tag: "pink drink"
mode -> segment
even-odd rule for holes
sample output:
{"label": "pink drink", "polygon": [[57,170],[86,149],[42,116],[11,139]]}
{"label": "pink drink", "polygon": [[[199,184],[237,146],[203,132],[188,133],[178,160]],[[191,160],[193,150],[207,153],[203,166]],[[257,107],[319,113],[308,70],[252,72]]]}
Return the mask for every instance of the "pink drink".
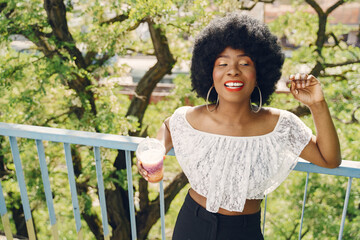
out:
{"label": "pink drink", "polygon": [[141,162],[143,167],[148,173],[148,181],[151,182],[158,182],[162,180],[163,176],[163,163],[165,152],[165,148],[161,143],[161,142],[156,139],[148,138],[147,138],[140,143],[136,152],[137,157]]}

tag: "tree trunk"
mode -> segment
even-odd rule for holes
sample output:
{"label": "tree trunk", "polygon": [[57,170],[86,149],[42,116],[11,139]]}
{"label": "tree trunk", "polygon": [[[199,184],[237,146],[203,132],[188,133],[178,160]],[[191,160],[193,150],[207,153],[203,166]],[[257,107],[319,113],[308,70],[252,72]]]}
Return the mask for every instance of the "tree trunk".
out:
{"label": "tree trunk", "polygon": [[[47,13],[48,21],[52,29],[52,33],[58,41],[57,48],[65,48],[67,51],[75,61],[76,65],[80,69],[84,69],[85,71],[87,67],[85,59],[80,51],[77,47],[71,34],[69,31],[66,16],[66,8],[63,0],[44,0],[44,7]],[[76,91],[77,95],[82,99],[82,108],[87,109],[87,105],[86,101],[89,101],[91,111],[94,116],[98,115],[97,114],[94,95],[92,91],[88,89],[92,85],[90,80],[86,77],[82,77],[74,73],[74,79],[68,79],[67,83],[70,88]],[[44,44],[39,41],[40,46],[44,46]],[[95,128],[98,132],[98,129],[95,125]]]}
{"label": "tree trunk", "polygon": [[153,67],[149,69],[146,73],[141,79],[138,84],[135,91],[135,96],[132,100],[126,115],[128,116],[131,115],[137,117],[140,124],[141,124],[147,107],[149,103],[150,97],[156,85],[166,74],[170,73],[176,61],[173,57],[170,51],[167,39],[163,30],[160,26],[155,24],[151,19],[147,19],[147,21],[156,56],[158,61]]}

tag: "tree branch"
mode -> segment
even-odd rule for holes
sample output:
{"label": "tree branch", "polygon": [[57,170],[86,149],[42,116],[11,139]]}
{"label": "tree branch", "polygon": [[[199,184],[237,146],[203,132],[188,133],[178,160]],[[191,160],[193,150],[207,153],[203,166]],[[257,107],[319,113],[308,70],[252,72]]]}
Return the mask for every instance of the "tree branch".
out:
{"label": "tree branch", "polygon": [[84,109],[80,107],[75,106],[71,106],[69,111],[62,113],[58,115],[52,117],[48,119],[42,124],[39,125],[42,126],[48,126],[49,122],[61,117],[65,115],[69,115],[73,113],[77,116],[78,119],[81,119],[84,113]]}
{"label": "tree branch", "polygon": [[[95,70],[97,68],[104,65],[105,62],[113,56],[106,53],[99,59],[96,59],[95,56],[98,53],[93,52],[89,52],[86,56],[85,59],[88,64],[88,66],[87,71],[91,72]],[[90,65],[90,64],[92,61],[96,61],[95,62]]]}
{"label": "tree branch", "polygon": [[328,15],[338,7],[346,2],[344,0],[340,0],[327,9],[325,14]]}
{"label": "tree branch", "polygon": [[5,2],[1,2],[0,5],[0,13],[7,7],[7,3]]}
{"label": "tree branch", "polygon": [[[152,20],[153,19],[148,18],[147,21],[153,45],[157,59],[157,63],[147,71],[138,84],[135,91],[136,95],[142,98],[134,97],[132,100],[127,113],[126,116],[132,115],[138,118],[140,124],[141,124],[146,109],[152,92],[156,85],[166,74],[170,73],[176,61],[170,51],[167,39],[164,31],[160,25],[156,25]],[[146,100],[142,100],[143,96]]]}
{"label": "tree branch", "polygon": [[360,106],[357,106],[352,112],[351,116],[351,120],[349,121],[344,120],[337,117],[338,116],[333,116],[333,118],[344,124],[348,125],[349,124],[360,124],[360,122],[356,117],[355,115],[358,109],[359,111],[360,107]]}
{"label": "tree branch", "polygon": [[[66,8],[64,4],[63,0],[44,0],[44,7],[46,11],[47,15],[48,21],[52,29],[54,35],[59,42],[57,44],[59,48],[64,47],[70,55],[74,59],[76,66],[80,69],[86,69],[87,65],[85,60],[80,51],[76,46],[75,42],[68,28],[68,24],[66,18]],[[94,94],[89,88],[92,85],[90,80],[86,77],[79,76],[78,74],[72,73],[76,78],[67,82],[70,88],[75,90],[77,94],[82,100],[83,107],[86,109],[86,102],[84,98],[89,101],[91,107],[91,111],[93,115],[97,116],[97,110],[96,108]],[[95,126],[96,131],[99,131],[97,126]]]}
{"label": "tree branch", "polygon": [[128,19],[129,18],[128,14],[130,13],[126,12],[125,14],[118,15],[113,18],[106,21],[100,23],[100,27],[101,26],[114,23],[117,22],[122,22]]}
{"label": "tree branch", "polygon": [[342,51],[342,47],[340,46],[340,42],[333,32],[332,32],[328,34],[327,33],[327,38],[329,38],[331,36],[334,40],[335,43],[334,46],[331,47],[338,46]]}
{"label": "tree branch", "polygon": [[295,235],[296,237],[296,233],[295,232],[299,224],[300,223],[295,223],[291,231],[290,235],[286,237],[287,240],[291,240]]}
{"label": "tree branch", "polygon": [[306,116],[306,115],[310,115],[311,113],[309,109],[309,108],[304,105],[299,105],[298,107],[291,109],[287,110],[293,113],[299,117]]}
{"label": "tree branch", "polygon": [[70,32],[69,33],[68,25],[66,17],[66,8],[63,0],[44,0],[44,7],[46,11],[49,23],[53,31],[53,33],[57,40],[63,44],[61,47],[64,47],[75,61],[76,65],[80,68],[85,69],[86,65],[85,61],[79,49],[76,47],[75,42]]}
{"label": "tree branch", "polygon": [[348,79],[342,74],[320,74],[321,77],[328,77],[335,78],[335,80],[339,81],[343,81],[343,80],[347,81]]}
{"label": "tree branch", "polygon": [[274,2],[276,0],[263,0],[253,1],[253,4],[250,6],[244,6],[244,2],[240,0],[237,1],[241,1],[241,4],[240,9],[243,10],[251,11],[257,4],[257,3],[261,3],[270,4]]}
{"label": "tree branch", "polygon": [[316,50],[321,58],[322,55],[321,53],[322,51],[322,49],[326,40],[326,26],[328,14],[327,16],[322,9],[315,0],[305,0],[316,12],[318,16],[318,29],[317,34],[316,45],[317,49]]}
{"label": "tree branch", "polygon": [[317,16],[321,16],[325,14],[320,5],[314,0],[305,0],[305,2],[309,4],[316,12],[319,15]]}
{"label": "tree branch", "polygon": [[[128,13],[129,15],[129,12],[125,12],[127,13],[116,16],[113,18],[106,21],[100,23],[100,26],[111,24],[117,22],[122,22],[128,19],[129,18]],[[128,28],[127,31],[131,31],[136,29],[141,23],[145,22],[145,19],[143,19],[138,21],[134,24],[135,25]]]}
{"label": "tree branch", "polygon": [[329,68],[343,66],[352,64],[356,64],[360,63],[360,59],[356,60],[349,60],[345,62],[339,63],[324,63],[324,67]]}

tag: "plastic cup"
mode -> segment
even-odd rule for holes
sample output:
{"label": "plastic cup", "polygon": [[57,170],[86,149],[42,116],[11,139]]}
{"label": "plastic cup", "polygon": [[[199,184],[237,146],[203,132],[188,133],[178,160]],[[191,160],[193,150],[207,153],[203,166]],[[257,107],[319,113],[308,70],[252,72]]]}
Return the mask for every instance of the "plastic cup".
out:
{"label": "plastic cup", "polygon": [[163,176],[163,162],[165,154],[165,148],[163,144],[159,140],[152,138],[147,138],[140,142],[136,151],[136,155],[138,159],[142,164],[143,168],[148,172],[148,182],[158,182],[162,180]]}

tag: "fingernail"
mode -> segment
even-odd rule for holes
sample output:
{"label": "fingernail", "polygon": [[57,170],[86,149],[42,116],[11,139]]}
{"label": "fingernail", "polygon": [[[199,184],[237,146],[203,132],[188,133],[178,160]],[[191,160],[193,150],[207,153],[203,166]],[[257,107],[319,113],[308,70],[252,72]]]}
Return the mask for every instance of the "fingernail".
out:
{"label": "fingernail", "polygon": [[298,94],[299,93],[297,89],[295,89],[295,94]]}

